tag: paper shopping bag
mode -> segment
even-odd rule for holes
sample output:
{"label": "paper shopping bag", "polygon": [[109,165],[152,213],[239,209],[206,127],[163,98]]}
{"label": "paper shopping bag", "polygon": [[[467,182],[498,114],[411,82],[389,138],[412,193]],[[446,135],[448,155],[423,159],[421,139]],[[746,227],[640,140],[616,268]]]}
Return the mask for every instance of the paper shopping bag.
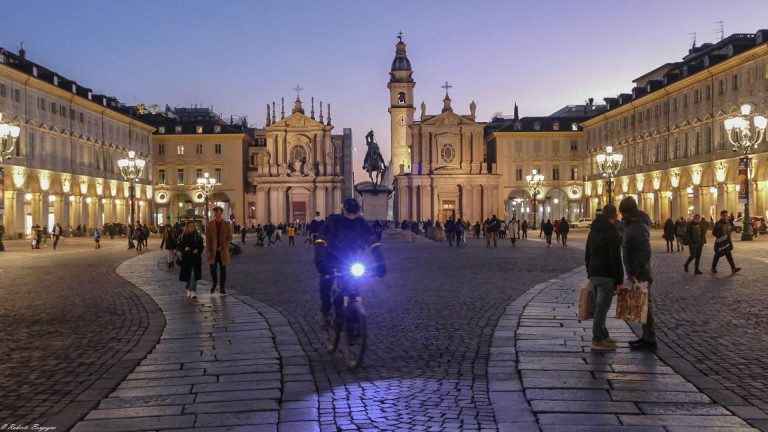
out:
{"label": "paper shopping bag", "polygon": [[592,280],[588,280],[581,288],[580,287],[578,309],[578,319],[583,320],[594,319],[595,303]]}
{"label": "paper shopping bag", "polygon": [[620,290],[617,297],[616,318],[626,321],[631,321],[643,324],[647,323],[649,294],[647,282],[640,282]]}

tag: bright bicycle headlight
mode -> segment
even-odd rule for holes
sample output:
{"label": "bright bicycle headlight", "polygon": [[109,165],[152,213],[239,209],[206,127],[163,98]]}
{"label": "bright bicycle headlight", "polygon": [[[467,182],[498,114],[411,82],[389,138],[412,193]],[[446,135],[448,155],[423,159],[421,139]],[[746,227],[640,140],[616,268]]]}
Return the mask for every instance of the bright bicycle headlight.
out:
{"label": "bright bicycle headlight", "polygon": [[360,277],[364,275],[366,270],[364,265],[360,263],[354,263],[350,268],[350,272],[353,276],[358,277]]}

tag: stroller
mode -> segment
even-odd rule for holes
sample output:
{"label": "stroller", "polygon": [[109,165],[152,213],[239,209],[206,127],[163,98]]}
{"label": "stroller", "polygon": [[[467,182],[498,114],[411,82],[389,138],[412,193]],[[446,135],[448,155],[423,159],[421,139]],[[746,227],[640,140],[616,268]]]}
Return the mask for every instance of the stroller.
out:
{"label": "stroller", "polygon": [[264,233],[262,231],[258,231],[257,234],[257,240],[254,246],[254,247],[258,246],[259,247],[264,247],[264,243],[265,237]]}

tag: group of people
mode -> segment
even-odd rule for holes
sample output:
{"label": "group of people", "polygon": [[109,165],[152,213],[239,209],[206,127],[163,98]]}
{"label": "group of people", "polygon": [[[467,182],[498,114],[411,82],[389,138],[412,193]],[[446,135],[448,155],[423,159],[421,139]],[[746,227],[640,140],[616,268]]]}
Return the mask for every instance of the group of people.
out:
{"label": "group of people", "polygon": [[666,249],[668,253],[674,252],[676,242],[677,252],[684,251],[688,246],[689,256],[684,265],[684,271],[689,273],[689,267],[692,261],[694,264],[694,274],[699,275],[703,273],[700,269],[700,263],[704,247],[707,242],[707,236],[710,232],[714,238],[714,254],[711,267],[711,273],[717,273],[717,263],[721,257],[725,257],[730,265],[732,273],[736,273],[742,269],[736,266],[731,253],[733,246],[730,236],[734,230],[733,215],[729,215],[728,210],[722,210],[720,214],[720,219],[712,225],[698,214],[694,214],[692,218],[687,221],[682,217],[673,223],[671,218],[666,221],[663,228],[663,237],[666,242]]}
{"label": "group of people", "polygon": [[169,269],[174,267],[177,262],[180,266],[179,280],[185,282],[186,296],[194,299],[197,295],[197,282],[202,279],[202,255],[204,250],[208,251],[208,260],[212,282],[210,293],[212,294],[219,290],[220,295],[226,295],[226,269],[230,261],[230,245],[233,235],[232,228],[229,222],[224,220],[224,208],[217,206],[213,208],[214,218],[206,226],[206,235],[204,239],[193,221],[188,221],[182,226],[172,227],[167,225],[163,233],[161,247],[167,251],[167,264]]}

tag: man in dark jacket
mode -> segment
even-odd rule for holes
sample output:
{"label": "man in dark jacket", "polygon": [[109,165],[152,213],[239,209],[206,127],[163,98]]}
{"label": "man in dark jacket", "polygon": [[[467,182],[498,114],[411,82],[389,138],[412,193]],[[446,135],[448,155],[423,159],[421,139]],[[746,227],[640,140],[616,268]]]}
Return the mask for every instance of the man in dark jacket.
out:
{"label": "man in dark jacket", "polygon": [[706,242],[706,236],[707,230],[701,219],[700,214],[695,214],[693,220],[687,224],[685,235],[688,240],[689,252],[689,256],[684,265],[684,271],[688,272],[690,263],[695,260],[695,274],[699,275],[703,273],[699,270],[699,266],[704,245]]}
{"label": "man in dark jacket", "polygon": [[721,218],[714,226],[712,234],[716,239],[714,244],[715,254],[713,260],[711,269],[712,273],[718,273],[716,268],[720,257],[725,256],[730,266],[733,274],[739,272],[741,269],[735,265],[732,255],[733,244],[731,240],[730,235],[732,228],[728,220],[728,210],[723,210],[720,214]]}
{"label": "man in dark jacket", "polygon": [[593,351],[612,351],[616,349],[617,341],[611,338],[605,324],[615,290],[622,288],[624,274],[622,266],[619,235],[614,224],[618,217],[616,207],[612,204],[607,204],[603,210],[602,214],[598,215],[591,225],[588,236],[585,254],[585,260],[588,276],[591,281],[595,302],[595,312],[593,322],[593,335],[591,347]]}
{"label": "man in dark jacket", "polygon": [[455,235],[455,224],[453,220],[454,219],[449,219],[445,222],[445,226],[444,226],[447,239],[449,243],[449,247],[452,247]]}
{"label": "man in dark jacket", "polygon": [[498,235],[501,226],[501,222],[494,213],[491,219],[487,220],[485,228],[486,234],[486,239],[487,247],[490,247],[491,240],[493,242],[494,247],[497,247]]}
{"label": "man in dark jacket", "polygon": [[640,338],[629,342],[630,349],[647,350],[655,350],[657,345],[654,320],[652,312],[650,295],[652,282],[650,262],[651,256],[650,233],[650,217],[645,213],[640,211],[634,198],[630,196],[623,199],[620,203],[619,209],[622,214],[624,228],[622,245],[624,265],[628,280],[633,283],[640,282],[648,282],[649,295],[648,302],[648,312],[646,324],[642,325],[642,334]]}
{"label": "man in dark jacket", "polygon": [[663,237],[666,242],[667,252],[674,252],[675,228],[675,224],[670,217],[665,222],[663,229]]}

